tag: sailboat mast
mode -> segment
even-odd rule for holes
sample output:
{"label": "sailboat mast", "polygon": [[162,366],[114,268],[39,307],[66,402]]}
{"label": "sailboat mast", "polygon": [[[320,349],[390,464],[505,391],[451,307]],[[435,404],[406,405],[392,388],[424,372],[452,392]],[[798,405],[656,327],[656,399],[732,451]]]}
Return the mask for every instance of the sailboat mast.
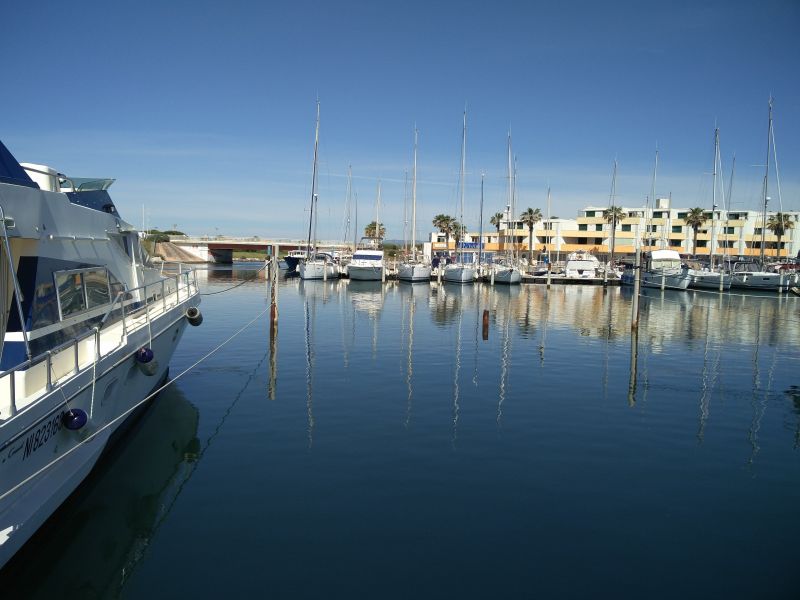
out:
{"label": "sailboat mast", "polygon": [[483,231],[483,214],[484,192],[484,181],[485,175],[483,172],[481,175],[481,191],[480,202],[479,225],[478,255],[478,266],[480,270],[481,263]]}
{"label": "sailboat mast", "polygon": [[417,174],[417,155],[418,133],[416,126],[415,125],[414,134],[414,148],[413,163],[412,186],[412,228],[411,235],[412,257],[412,261],[416,263],[416,196]]}
{"label": "sailboat mast", "polygon": [[[551,189],[548,184],[547,195],[547,221],[548,219],[547,229],[552,234],[551,206]],[[550,256],[552,240],[552,235],[548,235],[546,239],[547,239],[547,243],[546,254],[549,265],[550,262]],[[530,261],[532,264],[533,258],[533,250],[531,247],[531,252]]]}
{"label": "sailboat mast", "polygon": [[351,220],[352,185],[352,166],[348,164],[348,171],[346,201],[346,225],[343,240],[344,244],[347,244],[349,236]]}
{"label": "sailboat mast", "polygon": [[[310,258],[311,248],[312,225],[314,216],[314,208],[316,196],[316,185],[319,137],[320,115],[320,103],[317,99],[316,108],[316,120],[315,133],[314,152],[312,172],[311,207],[310,212],[307,247],[306,250],[306,259]],[[313,235],[317,235],[315,231]]]}
{"label": "sailboat mast", "polygon": [[377,191],[376,208],[376,216],[375,223],[374,236],[380,240],[381,238],[380,233],[379,212],[379,208],[381,200],[381,182],[379,178],[378,183]]}
{"label": "sailboat mast", "polygon": [[712,176],[713,174],[712,195],[712,216],[710,250],[710,267],[713,272],[714,266],[714,243],[715,217],[717,206],[716,196],[717,190],[717,164],[719,156],[719,129],[715,126],[714,144],[714,162]]}
{"label": "sailboat mast", "polygon": [[760,253],[760,261],[763,267],[765,251],[765,243],[766,221],[768,199],[768,184],[769,166],[771,150],[772,132],[772,113],[773,99],[770,95],[769,101],[768,122],[768,140],[763,188],[763,202],[761,230]]}
{"label": "sailboat mast", "polygon": [[[658,149],[656,149],[655,155],[653,176],[652,181],[651,194],[650,198],[652,199],[653,203],[653,211],[655,208],[655,202],[657,174],[659,155]],[[647,231],[647,224],[652,221],[647,215],[647,210],[648,206],[646,206],[645,217],[646,221],[645,225],[645,237],[648,242],[648,248],[650,245],[650,241],[649,236],[650,232]],[[650,214],[652,215],[652,211]]]}
{"label": "sailboat mast", "polygon": [[465,160],[466,138],[466,110],[465,108],[463,115],[462,146],[460,176],[460,207],[459,226],[461,230],[459,235],[460,247],[457,247],[458,260],[459,264],[463,263],[463,244],[464,228],[463,219],[464,205],[465,183]]}
{"label": "sailboat mast", "polygon": [[512,159],[511,136],[509,131],[507,135],[507,168],[508,190],[507,209],[509,212],[509,220],[506,225],[506,229],[504,231],[504,240],[503,238],[505,253],[508,257],[508,229],[510,226],[510,220],[513,214],[512,209],[513,195],[512,172]]}

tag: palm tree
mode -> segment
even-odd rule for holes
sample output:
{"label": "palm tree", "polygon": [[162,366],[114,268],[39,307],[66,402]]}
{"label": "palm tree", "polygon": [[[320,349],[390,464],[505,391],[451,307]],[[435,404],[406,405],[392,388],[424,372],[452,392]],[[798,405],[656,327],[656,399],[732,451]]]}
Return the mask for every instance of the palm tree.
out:
{"label": "palm tree", "polygon": [[529,230],[529,242],[528,247],[531,260],[533,256],[532,233],[536,223],[542,220],[541,210],[539,208],[533,209],[529,207],[521,214],[520,218],[523,224],[527,226]]}
{"label": "palm tree", "polygon": [[499,212],[493,215],[490,219],[490,223],[495,226],[497,231],[498,237],[498,245],[500,242],[500,238],[499,234],[502,221],[504,214]]}
{"label": "palm tree", "polygon": [[609,223],[611,227],[611,233],[610,256],[609,263],[613,265],[614,259],[615,244],[616,228],[618,223],[625,218],[625,214],[622,208],[613,205],[603,211],[603,216],[607,223]]}
{"label": "palm tree", "polygon": [[691,227],[693,231],[693,254],[696,254],[697,250],[697,237],[699,228],[704,224],[707,219],[704,212],[704,209],[697,207],[689,210],[685,218],[684,219],[687,225]]}
{"label": "palm tree", "polygon": [[437,214],[432,221],[433,226],[437,228],[440,233],[444,233],[446,237],[446,248],[449,255],[449,241],[450,235],[454,233],[456,221],[455,218],[444,214]]}
{"label": "palm tree", "polygon": [[777,236],[777,255],[780,259],[781,240],[786,231],[794,228],[794,223],[790,215],[780,212],[770,216],[767,222],[766,226],[773,234]]}
{"label": "palm tree", "polygon": [[385,228],[382,223],[378,225],[376,235],[376,222],[372,221],[365,227],[364,231],[365,237],[378,238],[383,239],[385,235]]}

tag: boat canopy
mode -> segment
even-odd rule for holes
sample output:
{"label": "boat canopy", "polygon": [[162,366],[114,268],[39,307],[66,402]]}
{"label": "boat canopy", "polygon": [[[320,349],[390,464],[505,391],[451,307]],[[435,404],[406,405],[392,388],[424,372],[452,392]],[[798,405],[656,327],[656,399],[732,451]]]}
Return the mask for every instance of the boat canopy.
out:
{"label": "boat canopy", "polygon": [[0,182],[36,188],[40,187],[33,181],[20,164],[0,140]]}

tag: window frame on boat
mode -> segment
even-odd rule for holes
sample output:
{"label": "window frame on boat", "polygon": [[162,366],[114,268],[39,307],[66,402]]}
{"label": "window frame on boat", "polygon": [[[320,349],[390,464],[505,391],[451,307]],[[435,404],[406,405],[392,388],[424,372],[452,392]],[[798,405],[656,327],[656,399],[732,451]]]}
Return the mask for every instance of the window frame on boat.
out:
{"label": "window frame on boat", "polygon": [[[94,266],[85,268],[61,270],[53,272],[60,321],[62,321],[104,306],[110,305],[114,298],[114,292],[109,271],[106,267]],[[102,294],[102,285],[87,286],[88,274],[100,274],[100,278],[105,281],[105,294]],[[75,301],[66,297],[66,292],[71,292],[74,298],[80,298],[79,306],[74,307],[68,306]],[[67,288],[62,286],[69,283],[69,278],[73,278],[73,285]],[[123,287],[119,282],[115,282],[114,287]],[[79,283],[74,280],[75,276],[79,276]],[[95,291],[95,295],[91,294],[90,287]],[[100,299],[98,300],[97,292],[100,292]],[[76,295],[78,288],[80,296]]]}

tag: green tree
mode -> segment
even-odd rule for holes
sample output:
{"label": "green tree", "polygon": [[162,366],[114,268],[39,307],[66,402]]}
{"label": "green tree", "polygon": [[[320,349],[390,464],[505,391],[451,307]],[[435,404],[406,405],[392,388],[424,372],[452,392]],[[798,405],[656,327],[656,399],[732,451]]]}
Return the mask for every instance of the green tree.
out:
{"label": "green tree", "polygon": [[456,220],[451,216],[443,214],[437,214],[432,221],[433,226],[437,228],[439,232],[445,234],[446,238],[446,246],[449,254],[449,241],[450,237],[455,231]]}
{"label": "green tree", "polygon": [[539,208],[533,209],[529,207],[522,213],[520,218],[523,224],[527,226],[529,230],[529,242],[528,247],[531,259],[532,259],[533,255],[532,233],[536,224],[542,220],[541,210]]}
{"label": "green tree", "polygon": [[789,230],[794,228],[794,222],[790,215],[779,212],[769,217],[766,227],[775,235],[777,236],[777,256],[780,257],[781,241],[784,234]]}
{"label": "green tree", "polygon": [[684,220],[685,220],[686,224],[692,228],[693,232],[693,254],[696,254],[697,250],[697,237],[699,228],[705,223],[707,219],[705,215],[704,209],[697,207],[689,210]]}
{"label": "green tree", "polygon": [[615,244],[616,228],[618,223],[625,218],[625,214],[621,207],[613,205],[603,211],[603,217],[610,226],[611,230],[610,258],[609,263],[613,265],[614,261]]}
{"label": "green tree", "polygon": [[382,223],[378,225],[376,235],[376,221],[372,221],[365,227],[364,232],[365,237],[378,238],[383,239],[385,236],[385,228]]}

